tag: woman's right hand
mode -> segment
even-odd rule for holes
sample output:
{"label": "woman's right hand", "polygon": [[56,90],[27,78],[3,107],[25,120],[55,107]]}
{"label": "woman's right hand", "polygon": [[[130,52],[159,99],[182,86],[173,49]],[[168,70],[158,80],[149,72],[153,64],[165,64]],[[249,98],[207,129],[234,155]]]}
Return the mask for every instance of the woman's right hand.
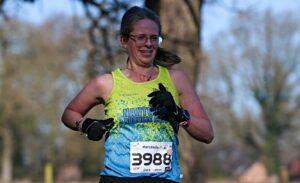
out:
{"label": "woman's right hand", "polygon": [[87,134],[88,139],[93,141],[97,141],[101,140],[104,134],[111,129],[114,125],[114,123],[113,118],[110,118],[103,120],[94,119],[90,118],[86,118],[83,123],[82,125],[82,129],[81,129],[83,133]]}

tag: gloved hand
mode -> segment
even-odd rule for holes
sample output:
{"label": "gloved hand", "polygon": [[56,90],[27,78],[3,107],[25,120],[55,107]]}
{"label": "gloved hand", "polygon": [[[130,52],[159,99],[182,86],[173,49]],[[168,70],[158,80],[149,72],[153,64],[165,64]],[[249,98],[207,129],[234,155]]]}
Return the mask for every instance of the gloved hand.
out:
{"label": "gloved hand", "polygon": [[88,118],[86,118],[83,123],[82,126],[82,132],[86,134],[87,134],[88,139],[93,141],[97,141],[101,139],[105,133],[106,132],[110,130],[113,126],[114,125],[113,118],[109,118],[104,120],[100,120]]}
{"label": "gloved hand", "polygon": [[175,133],[178,133],[179,125],[180,122],[186,121],[190,119],[190,117],[188,111],[183,109],[176,105],[176,104],[172,95],[165,87],[162,83],[159,83],[159,90],[156,90],[152,92],[147,96],[151,98],[149,102],[149,103],[152,108],[151,109],[154,115],[158,116],[160,119],[169,121],[171,124]]}

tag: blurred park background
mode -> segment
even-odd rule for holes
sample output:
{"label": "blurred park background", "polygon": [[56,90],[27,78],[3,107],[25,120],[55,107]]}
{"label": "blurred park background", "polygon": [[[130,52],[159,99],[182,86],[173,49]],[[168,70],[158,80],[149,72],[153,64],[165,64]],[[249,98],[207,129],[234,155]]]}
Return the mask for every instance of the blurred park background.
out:
{"label": "blurred park background", "polygon": [[[179,54],[184,61],[178,66],[188,73],[212,120],[215,133],[215,138],[212,144],[206,145],[195,141],[182,130],[179,135],[181,160],[183,175],[182,183],[281,183],[296,182],[300,180],[300,23],[300,2],[296,0],[147,0],[130,1],[119,0],[0,0],[0,183],[9,183],[98,182],[99,178],[98,173],[103,165],[103,142],[91,142],[77,132],[69,130],[59,121],[64,108],[70,100],[81,88],[89,78],[125,65],[126,55],[120,48],[118,41],[118,32],[120,19],[126,9],[133,5],[144,5],[156,11],[161,17],[164,41],[162,46]],[[103,114],[100,107],[88,115],[101,118]],[[49,3],[63,11],[49,11]],[[32,18],[30,6],[38,9]]]}

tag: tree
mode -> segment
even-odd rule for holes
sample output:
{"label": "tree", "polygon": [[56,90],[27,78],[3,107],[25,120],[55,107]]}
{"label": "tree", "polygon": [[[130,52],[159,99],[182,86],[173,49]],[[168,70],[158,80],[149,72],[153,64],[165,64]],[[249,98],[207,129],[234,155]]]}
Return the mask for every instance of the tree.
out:
{"label": "tree", "polygon": [[78,0],[81,2],[85,12],[86,17],[89,23],[87,32],[91,46],[88,57],[88,61],[86,67],[86,71],[89,77],[92,77],[100,73],[105,73],[112,70],[116,66],[125,63],[125,59],[119,46],[118,37],[118,30],[120,23],[120,18],[129,5],[128,1],[110,1],[112,2],[93,0]]}
{"label": "tree", "polygon": [[44,161],[49,161],[55,164],[59,165],[64,154],[61,148],[63,139],[63,129],[61,129],[59,124],[61,112],[65,104],[64,100],[67,98],[68,94],[77,91],[84,79],[82,72],[86,51],[86,38],[78,31],[81,29],[73,29],[70,19],[61,17],[54,17],[42,25],[35,27],[28,24],[15,21],[4,22],[1,27],[0,41],[1,55],[0,64],[1,72],[0,83],[1,107],[0,116],[1,138],[3,143],[1,144],[2,156],[2,181],[7,182],[11,181],[14,174],[20,176],[27,174],[39,178],[43,167]]}
{"label": "tree", "polygon": [[207,82],[207,88],[210,87],[212,92],[217,91],[224,94],[219,96],[216,100],[222,101],[222,95],[224,103],[235,115],[235,123],[231,127],[247,146],[252,147],[256,152],[260,154],[262,159],[267,165],[269,172],[278,174],[281,165],[280,146],[286,134],[293,131],[297,121],[296,116],[299,112],[300,98],[299,88],[298,83],[300,75],[299,69],[300,63],[299,58],[300,54],[299,29],[299,24],[296,17],[289,13],[276,15],[270,11],[265,12],[264,14],[253,11],[248,11],[240,14],[233,19],[234,23],[229,32],[222,34],[217,38],[213,40],[214,44],[210,50],[211,62],[211,69],[215,69],[214,74]]}
{"label": "tree", "polygon": [[[2,165],[1,180],[4,182],[8,182],[12,180],[12,161],[13,155],[14,133],[14,127],[18,121],[14,116],[16,112],[20,112],[20,116],[24,117],[26,116],[22,116],[22,101],[27,102],[26,99],[22,93],[15,88],[17,87],[13,84],[14,78],[17,74],[15,67],[15,63],[10,62],[9,59],[12,59],[10,54],[11,50],[12,42],[12,37],[8,35],[9,30],[18,27],[13,24],[7,25],[1,27],[0,32],[0,45],[1,53],[0,51],[1,59],[1,71],[0,84],[1,82],[0,91],[1,100],[0,109],[1,109],[0,116],[0,120],[1,138],[3,143],[2,152]],[[11,100],[14,98],[15,100]]]}

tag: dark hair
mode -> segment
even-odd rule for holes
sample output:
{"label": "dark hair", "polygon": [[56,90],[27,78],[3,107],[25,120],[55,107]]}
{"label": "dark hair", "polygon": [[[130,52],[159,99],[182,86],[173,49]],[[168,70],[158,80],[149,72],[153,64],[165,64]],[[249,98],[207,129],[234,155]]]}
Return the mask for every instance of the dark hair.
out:
{"label": "dark hair", "polygon": [[[152,20],[158,25],[159,29],[159,35],[161,35],[161,24],[159,16],[153,11],[152,10],[145,7],[142,7],[134,6],[132,7],[126,11],[122,18],[121,23],[120,31],[120,35],[124,37],[124,38],[128,38],[129,34],[133,31],[133,25],[138,21],[144,19],[148,19]],[[155,57],[154,64],[160,65],[165,67],[169,67],[173,65],[177,64],[181,62],[181,58],[177,55],[160,47],[159,47],[157,51],[157,53]]]}

